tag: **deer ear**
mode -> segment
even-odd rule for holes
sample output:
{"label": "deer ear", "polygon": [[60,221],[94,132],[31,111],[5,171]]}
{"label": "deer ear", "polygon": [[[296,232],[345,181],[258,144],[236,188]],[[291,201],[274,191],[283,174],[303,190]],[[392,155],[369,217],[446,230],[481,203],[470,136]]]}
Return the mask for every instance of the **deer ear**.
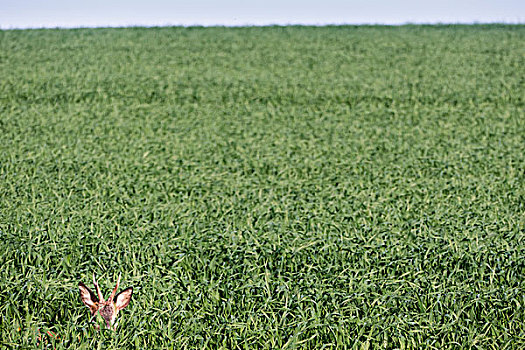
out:
{"label": "deer ear", "polygon": [[131,287],[126,289],[121,292],[114,298],[114,302],[116,306],[117,310],[117,311],[122,309],[126,307],[130,302],[133,290],[133,288]]}
{"label": "deer ear", "polygon": [[81,282],[79,284],[80,296],[82,301],[85,305],[91,309],[96,311],[98,309],[98,305],[99,300],[96,296],[86,285]]}

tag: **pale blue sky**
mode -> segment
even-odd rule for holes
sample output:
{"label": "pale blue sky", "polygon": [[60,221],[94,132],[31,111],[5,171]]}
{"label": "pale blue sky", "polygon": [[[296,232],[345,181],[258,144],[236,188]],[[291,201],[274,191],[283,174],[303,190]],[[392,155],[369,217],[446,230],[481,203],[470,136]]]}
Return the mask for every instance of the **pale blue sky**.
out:
{"label": "pale blue sky", "polygon": [[525,0],[346,0],[264,0],[243,1],[238,0],[83,0],[0,0],[0,28],[57,27],[116,26],[142,25],[146,26],[163,25],[250,25],[287,24],[351,24],[374,23],[392,24],[415,23],[458,23],[491,22],[524,23],[525,19]]}

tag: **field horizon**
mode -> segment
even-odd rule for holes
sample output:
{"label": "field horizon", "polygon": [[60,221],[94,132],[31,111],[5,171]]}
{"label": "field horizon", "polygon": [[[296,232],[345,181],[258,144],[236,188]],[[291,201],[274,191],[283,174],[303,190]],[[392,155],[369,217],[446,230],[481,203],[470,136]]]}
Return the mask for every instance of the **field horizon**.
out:
{"label": "field horizon", "polygon": [[394,24],[384,23],[340,23],[318,24],[243,24],[236,25],[234,24],[197,24],[187,25],[171,24],[151,25],[131,24],[127,25],[87,26],[54,26],[0,28],[0,31],[23,31],[46,30],[91,30],[126,29],[130,30],[137,29],[151,30],[160,29],[225,29],[276,28],[372,28],[378,28],[389,27],[393,28],[404,27],[431,27],[435,28],[446,27],[478,27],[478,29],[484,27],[521,27],[525,26],[525,22],[511,22],[496,21],[492,22],[474,22],[470,23],[462,22],[435,22],[422,23],[416,22],[406,22]]}
{"label": "field horizon", "polygon": [[[385,348],[392,349],[519,349],[525,347],[525,30],[523,24],[394,25],[80,28],[0,29],[0,343],[3,347],[74,349],[108,348],[293,349]],[[95,331],[89,323],[89,311],[79,299],[78,282],[91,286],[92,273],[98,276],[104,294],[122,273],[121,289],[135,287],[130,305],[119,314],[118,332]]]}

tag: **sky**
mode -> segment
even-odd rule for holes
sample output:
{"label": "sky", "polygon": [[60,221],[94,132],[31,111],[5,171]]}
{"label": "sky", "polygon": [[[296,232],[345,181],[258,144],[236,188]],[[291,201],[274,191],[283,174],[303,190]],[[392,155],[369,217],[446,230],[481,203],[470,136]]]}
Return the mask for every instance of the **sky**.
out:
{"label": "sky", "polygon": [[517,23],[525,23],[525,0],[323,0],[170,0],[12,0],[0,0],[0,28],[81,27],[131,26],[202,25],[206,26],[215,25],[238,26],[242,25],[301,24],[319,25],[332,24],[393,24],[416,23],[489,23],[494,22]]}

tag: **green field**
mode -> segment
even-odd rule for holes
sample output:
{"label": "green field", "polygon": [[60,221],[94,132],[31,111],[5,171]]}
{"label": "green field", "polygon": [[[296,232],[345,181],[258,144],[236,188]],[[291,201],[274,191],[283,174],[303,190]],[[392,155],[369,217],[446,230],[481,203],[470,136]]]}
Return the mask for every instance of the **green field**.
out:
{"label": "green field", "polygon": [[[421,26],[392,26],[207,28],[149,28],[0,31],[0,348],[36,348],[38,332],[53,331],[60,339],[44,337],[38,348],[104,349],[117,348],[229,349],[442,348],[516,349],[525,347],[525,25]],[[121,312],[118,332],[92,330],[88,309],[79,301],[78,282],[90,283],[95,271],[107,296],[118,274],[122,273],[121,289],[134,285],[135,292],[129,307]]]}

